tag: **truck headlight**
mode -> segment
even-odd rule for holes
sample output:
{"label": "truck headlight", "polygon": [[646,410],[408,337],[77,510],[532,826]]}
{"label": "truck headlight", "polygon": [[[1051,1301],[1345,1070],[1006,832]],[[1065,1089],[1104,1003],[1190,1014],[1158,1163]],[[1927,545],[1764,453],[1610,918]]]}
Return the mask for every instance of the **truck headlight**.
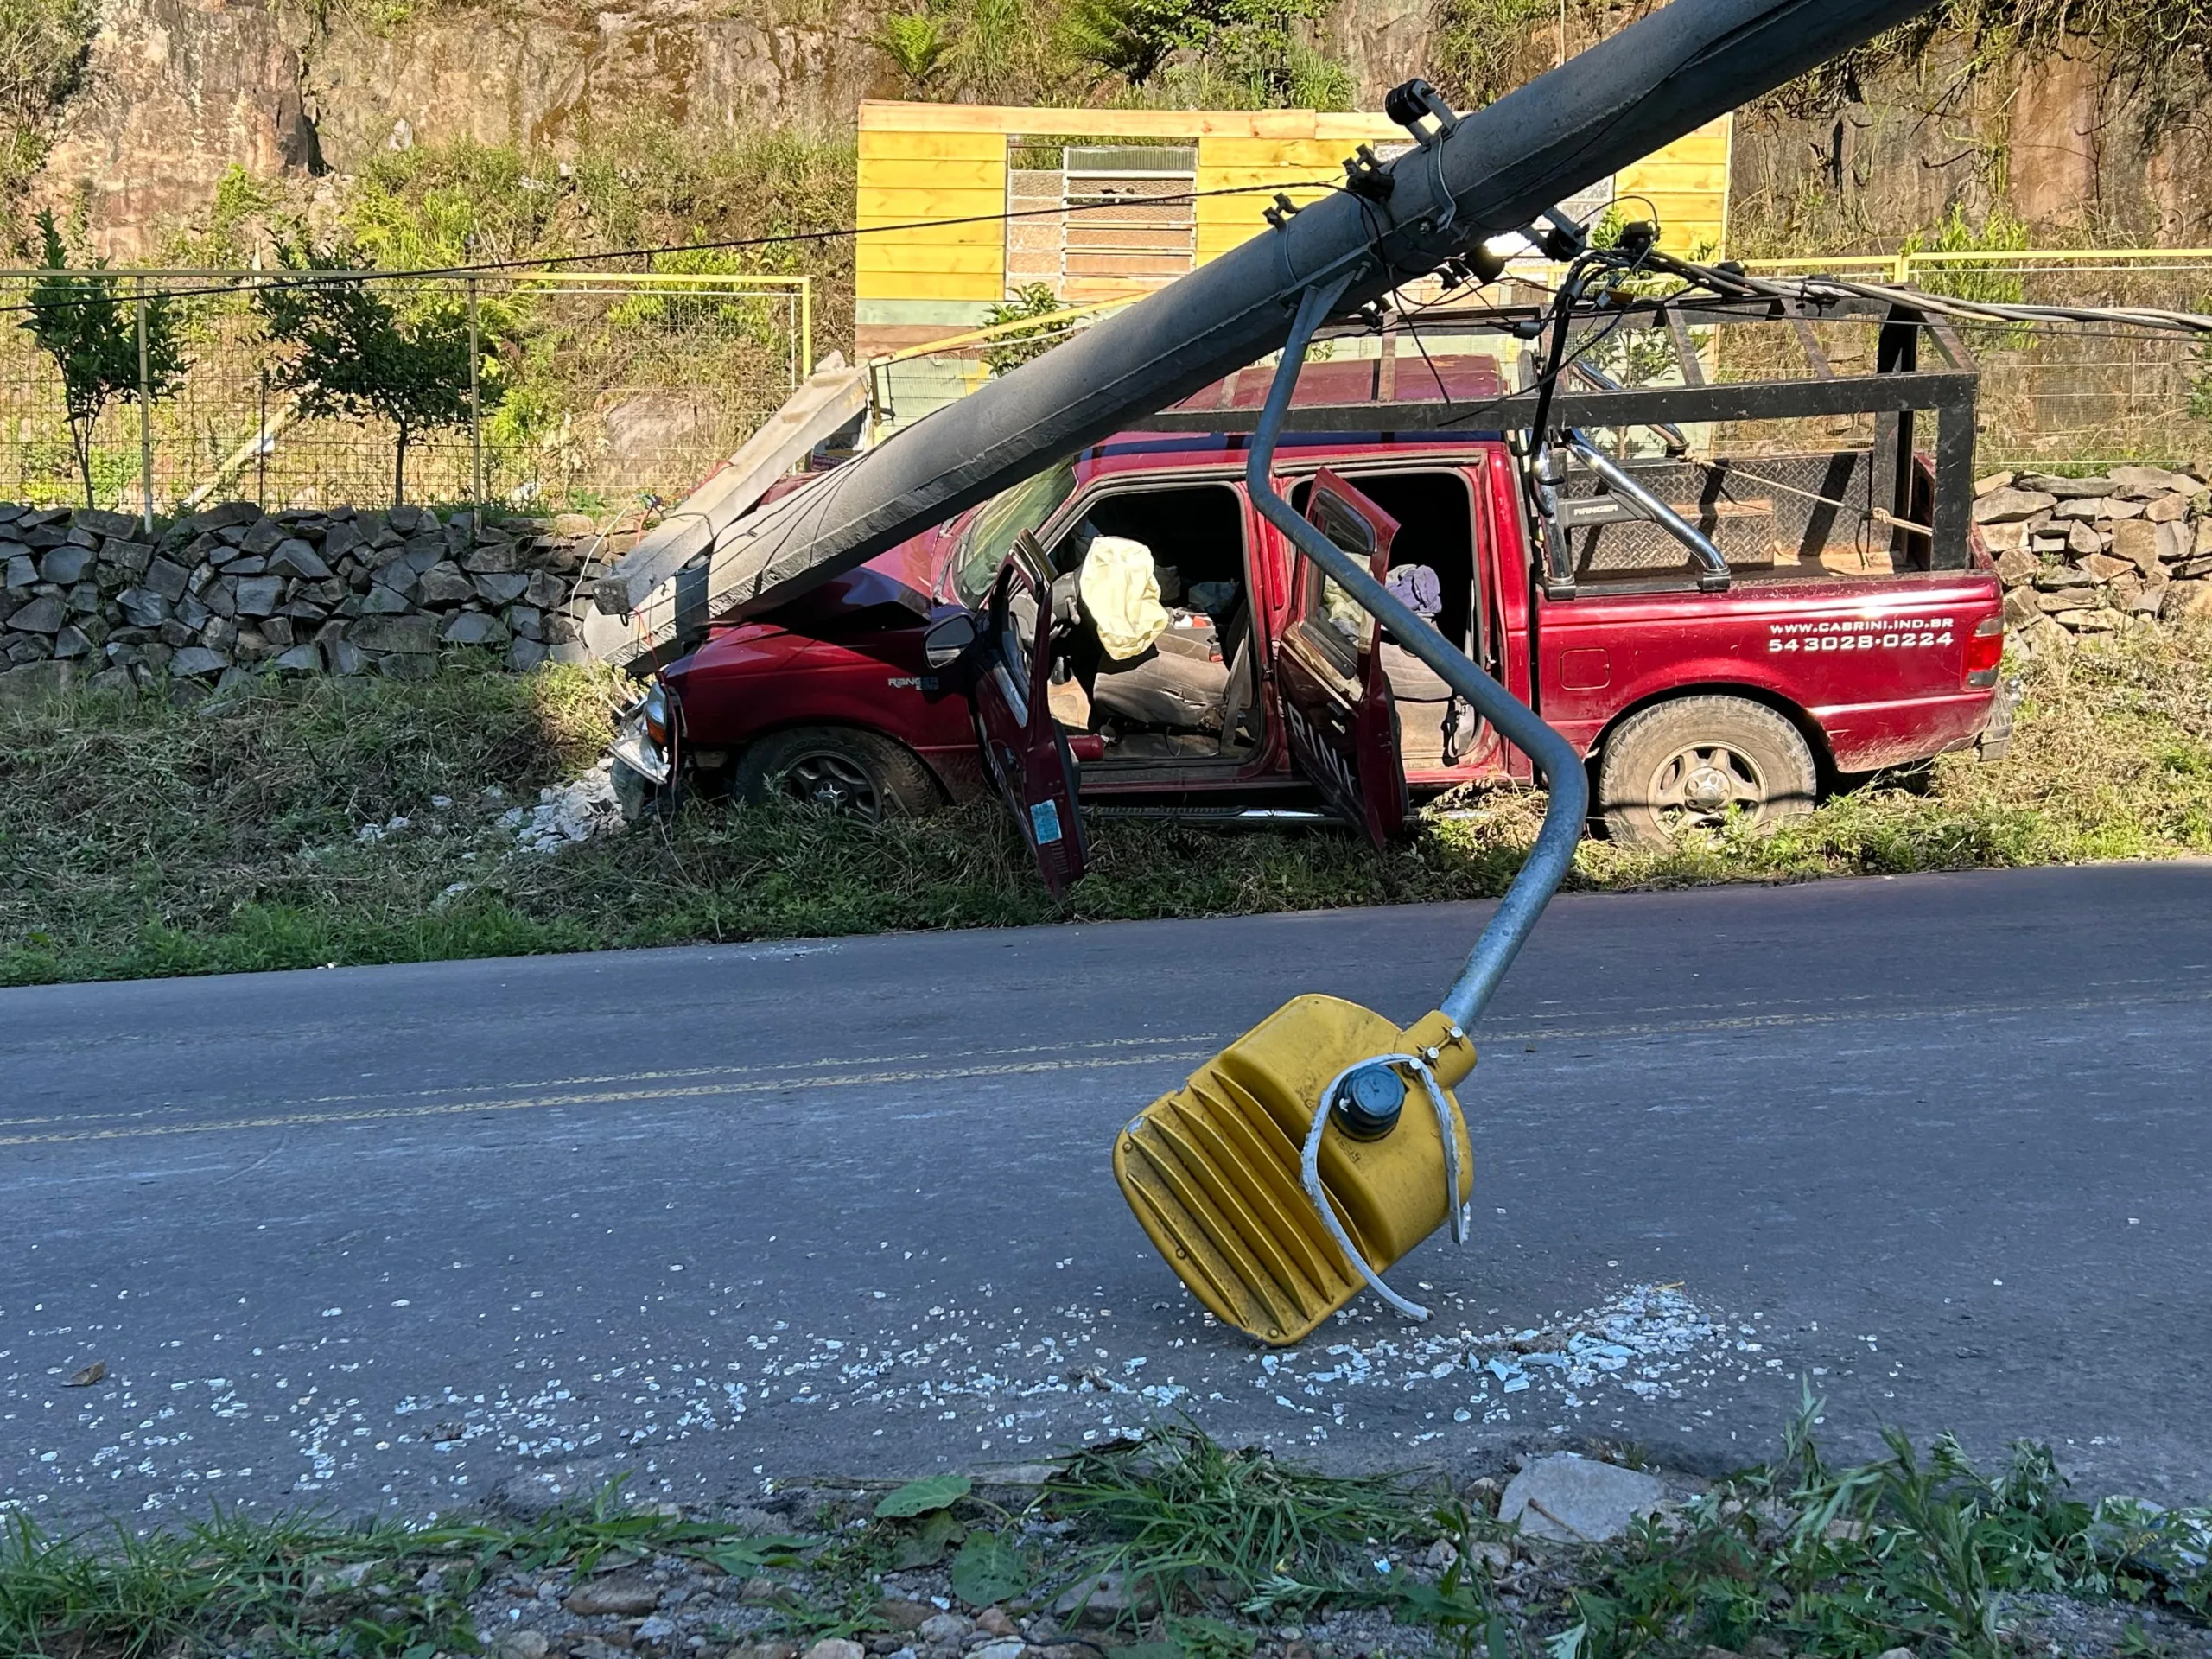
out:
{"label": "truck headlight", "polygon": [[671,780],[672,748],[669,699],[664,689],[657,683],[641,697],[622,712],[620,728],[612,749],[614,759],[652,784],[665,786]]}

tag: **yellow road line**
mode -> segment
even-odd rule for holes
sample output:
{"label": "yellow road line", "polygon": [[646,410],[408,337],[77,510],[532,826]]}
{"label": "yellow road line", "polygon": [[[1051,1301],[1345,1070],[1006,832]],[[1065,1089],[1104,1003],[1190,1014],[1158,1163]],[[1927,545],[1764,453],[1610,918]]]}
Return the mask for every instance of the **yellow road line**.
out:
{"label": "yellow road line", "polygon": [[[757,1077],[764,1073],[818,1071],[855,1066],[881,1066],[925,1061],[942,1057],[927,1052],[844,1058],[824,1057],[797,1061],[661,1069],[629,1073],[581,1076],[552,1079],[520,1086],[538,1089],[648,1082],[722,1076]],[[1219,1043],[1223,1039],[1201,1033],[1163,1038],[1119,1039],[1081,1043],[1039,1044],[969,1050],[968,1053],[979,1058],[1095,1052],[1116,1049],[1177,1047]],[[346,1103],[359,1101],[422,1097],[469,1090],[511,1089],[514,1084],[485,1084],[447,1086],[423,1090],[315,1096],[306,1103]]]}
{"label": "yellow road line", "polygon": [[[461,1091],[453,1088],[387,1095],[317,1096],[299,1103],[353,1105],[355,1110],[302,1110],[216,1120],[0,1135],[0,1147],[170,1137],[188,1135],[461,1116],[581,1106],[655,1102],[1115,1069],[1211,1058],[1222,1044],[1216,1037],[1121,1039],[1081,1046],[1092,1050],[1147,1048],[1142,1053],[1094,1052],[1082,1058],[1011,1061],[1001,1064],[769,1077],[760,1073],[873,1062],[822,1060],[785,1063],[777,1067],[732,1066],[617,1075],[524,1085],[533,1090],[586,1088],[582,1092],[525,1094],[507,1098],[431,1101],[427,1097]],[[1491,1031],[1482,1035],[1484,1046],[1534,1040],[1552,1043],[1658,1036],[1749,1033],[1847,1024],[2091,1011],[2138,1001],[2145,1007],[2212,1002],[2211,990],[2139,998],[2126,995],[1878,1010],[1859,1007],[1729,1016],[1688,1021]],[[0,1120],[0,1127],[28,1128],[46,1122],[99,1121],[75,1114],[47,1118]],[[1064,1045],[980,1051],[1005,1054],[1065,1053]],[[729,1081],[678,1084],[684,1077],[728,1077]],[[590,1090],[600,1084],[642,1084],[657,1086]],[[369,1101],[413,1101],[423,1103],[369,1106]],[[1177,1049],[1154,1046],[1177,1042],[1198,1045]]]}
{"label": "yellow road line", "polygon": [[[442,1085],[429,1089],[318,1095],[284,1103],[303,1106],[362,1103],[379,1101],[425,1100],[441,1096],[522,1090],[537,1090],[652,1083],[721,1077],[760,1077],[765,1074],[909,1064],[939,1058],[928,1052],[840,1058],[826,1058],[774,1063],[660,1069],[615,1074],[588,1074],[519,1083],[512,1081]],[[1119,1039],[1075,1044],[1044,1044],[969,1050],[977,1058],[1118,1050],[1198,1047],[1201,1057],[1210,1054],[1229,1039],[1217,1035],[1194,1034],[1171,1037]],[[0,1117],[0,1129],[29,1128],[56,1122],[83,1123],[142,1119],[162,1108],[149,1107],[130,1111],[99,1114],[71,1112],[23,1117]]]}
{"label": "yellow road line", "polygon": [[330,1112],[305,1111],[230,1119],[0,1136],[0,1147],[174,1137],[181,1135],[544,1109],[568,1106],[627,1103],[793,1091],[801,1090],[871,1086],[1131,1067],[1172,1061],[1192,1062],[1211,1058],[1211,1048],[1141,1055],[860,1074],[524,1096],[507,1099],[460,1101]]}

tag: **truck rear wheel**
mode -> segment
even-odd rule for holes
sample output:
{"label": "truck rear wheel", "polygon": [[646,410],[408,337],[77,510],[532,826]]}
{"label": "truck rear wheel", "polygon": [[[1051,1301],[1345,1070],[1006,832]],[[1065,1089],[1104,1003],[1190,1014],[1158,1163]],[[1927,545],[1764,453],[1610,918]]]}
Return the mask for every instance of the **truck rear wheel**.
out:
{"label": "truck rear wheel", "polygon": [[1629,718],[1605,741],[1599,768],[1599,806],[1611,839],[1625,844],[1655,847],[1669,845],[1687,830],[1718,830],[1734,814],[1738,821],[1766,830],[1812,812],[1819,780],[1814,756],[1803,736],[1789,721],[1765,706],[1733,696],[1701,696],[1656,704]]}
{"label": "truck rear wheel", "polygon": [[919,816],[936,809],[942,798],[935,779],[918,756],[898,742],[871,732],[839,727],[802,727],[769,734],[747,749],[737,761],[732,779],[732,795],[743,804],[758,804],[780,798],[875,821],[892,817]]}

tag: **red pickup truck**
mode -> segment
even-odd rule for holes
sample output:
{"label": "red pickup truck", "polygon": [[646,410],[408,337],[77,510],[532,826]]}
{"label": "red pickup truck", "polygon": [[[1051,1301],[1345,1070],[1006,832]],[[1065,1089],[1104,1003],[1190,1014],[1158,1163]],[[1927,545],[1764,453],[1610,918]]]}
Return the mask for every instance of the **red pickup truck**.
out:
{"label": "red pickup truck", "polygon": [[[1081,814],[1131,811],[1243,822],[1332,815],[1385,839],[1401,828],[1410,796],[1531,778],[1529,763],[1294,551],[1246,498],[1243,436],[1134,432],[1099,444],[767,615],[721,626],[661,672],[618,750],[632,793],[680,776],[749,801],[779,792],[861,814],[916,813],[1001,785],[1056,887],[1081,874]],[[1720,583],[1653,524],[1621,508],[1599,473],[1568,470],[1556,490],[1549,565],[1519,457],[1500,434],[1288,434],[1277,457],[1278,488],[1591,758],[1599,813],[1613,837],[1649,843],[1737,813],[1756,823],[1803,814],[1834,780],[1974,745],[1999,706],[2001,589],[1980,541],[1946,570],[1893,556],[1899,525],[1876,507],[1869,450],[1699,461],[1681,454],[1635,463],[1637,480],[1718,544],[1727,562]],[[1102,651],[1074,591],[1087,547],[1103,535],[1149,551],[1169,625],[1133,665]],[[1455,399],[1497,395],[1498,371],[1490,358],[1438,359],[1434,382]],[[1300,380],[1298,402],[1343,404],[1354,365],[1314,363]],[[1185,401],[1183,410],[1256,404],[1269,376],[1255,369]],[[1924,458],[1904,497],[1924,503],[1933,476]],[[1563,590],[1555,575],[1561,537],[1574,571]]]}

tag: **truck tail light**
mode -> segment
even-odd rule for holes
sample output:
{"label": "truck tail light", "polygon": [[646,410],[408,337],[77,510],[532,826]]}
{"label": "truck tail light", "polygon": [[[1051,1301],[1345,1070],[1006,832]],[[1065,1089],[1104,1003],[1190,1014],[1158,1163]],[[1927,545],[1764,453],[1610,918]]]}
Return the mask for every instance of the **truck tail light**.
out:
{"label": "truck tail light", "polygon": [[1965,661],[1965,683],[1971,688],[1991,688],[1996,685],[2004,649],[2005,624],[2001,614],[1990,617],[1980,623],[1967,645]]}

